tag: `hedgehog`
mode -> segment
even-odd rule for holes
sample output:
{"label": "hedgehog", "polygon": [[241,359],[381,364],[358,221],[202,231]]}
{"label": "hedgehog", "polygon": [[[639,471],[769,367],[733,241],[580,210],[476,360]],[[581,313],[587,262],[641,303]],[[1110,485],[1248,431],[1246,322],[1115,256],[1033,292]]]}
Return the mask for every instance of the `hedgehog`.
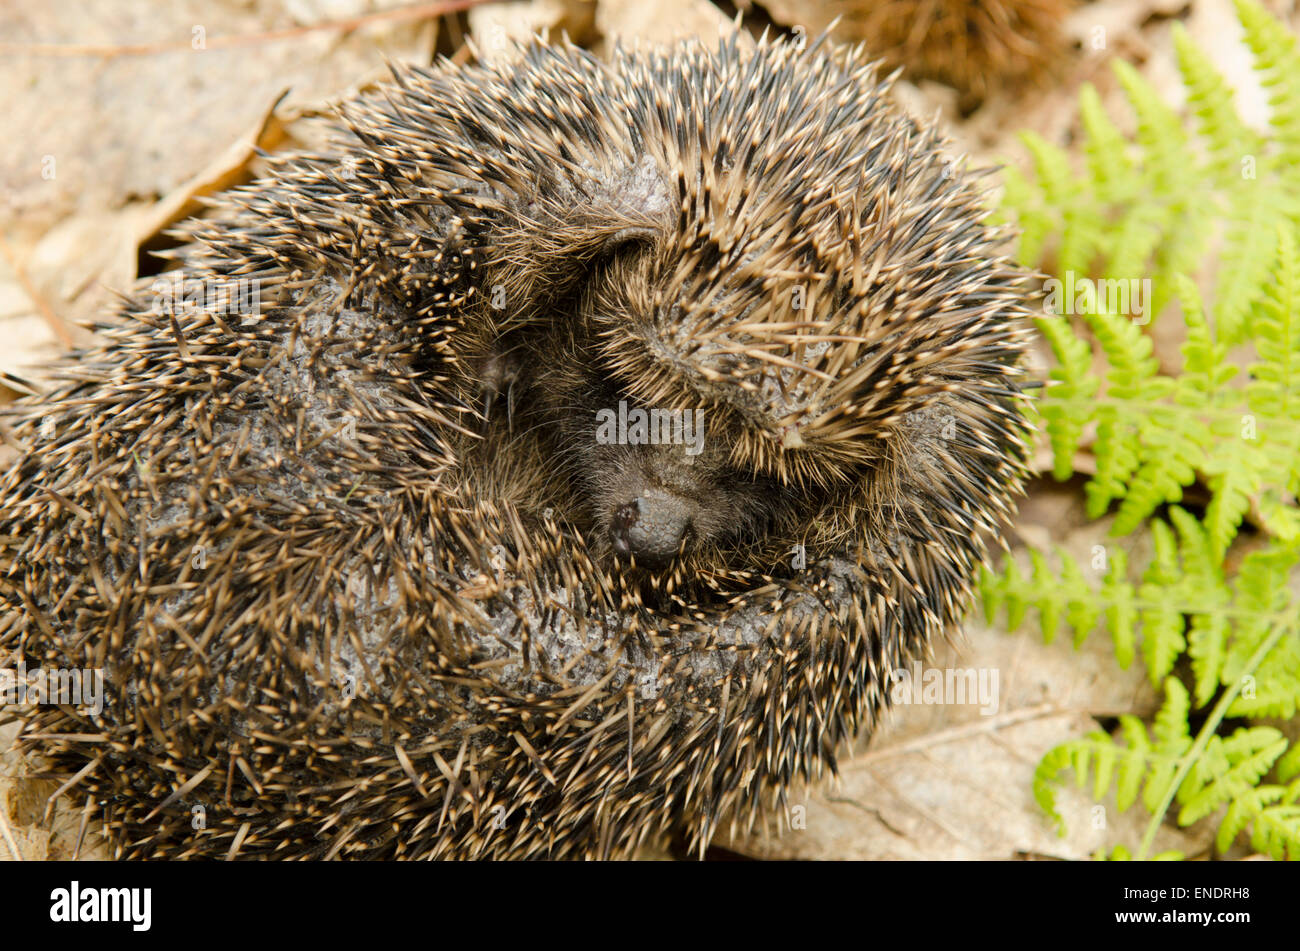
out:
{"label": "hedgehog", "polygon": [[568,43],[533,39],[506,61],[393,68],[393,78],[340,104],[320,147],[276,158],[267,178],[229,192],[183,230],[171,270],[138,285],[97,326],[99,343],[69,355],[9,411],[6,437],[20,452],[1,483],[0,662],[100,677],[103,701],[24,706],[20,743],[61,792],[95,807],[115,858],[611,858],[672,840],[700,856],[717,834],[781,829],[793,796],[834,773],[847,744],[879,722],[890,673],[958,626],[976,573],[1013,513],[1026,471],[1028,275],[1002,254],[1006,235],[988,222],[978,177],[946,156],[942,135],[903,115],[862,50],[766,38],[615,50],[603,61]]}

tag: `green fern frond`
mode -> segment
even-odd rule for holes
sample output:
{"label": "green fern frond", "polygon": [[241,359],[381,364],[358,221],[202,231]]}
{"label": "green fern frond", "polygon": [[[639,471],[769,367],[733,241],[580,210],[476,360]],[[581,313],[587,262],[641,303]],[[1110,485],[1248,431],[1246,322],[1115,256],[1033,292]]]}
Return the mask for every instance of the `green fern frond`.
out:
{"label": "green fern frond", "polygon": [[1050,344],[1057,364],[1050,371],[1052,398],[1041,403],[1039,407],[1045,429],[1049,436],[1054,459],[1053,470],[1057,480],[1065,480],[1073,471],[1073,454],[1077,452],[1087,420],[1081,414],[1074,411],[1073,407],[1090,403],[1098,393],[1102,381],[1091,371],[1092,353],[1089,345],[1076,334],[1065,319],[1048,316],[1038,322],[1039,328]]}
{"label": "green fern frond", "polygon": [[1276,278],[1266,286],[1266,295],[1255,311],[1251,324],[1252,334],[1260,359],[1252,368],[1252,383],[1247,387],[1248,403],[1252,411],[1266,417],[1274,416],[1295,420],[1300,414],[1300,258],[1297,254],[1295,234],[1287,228],[1280,228],[1278,232]]}
{"label": "green fern frond", "polygon": [[[1177,818],[1180,826],[1190,825],[1224,808],[1216,840],[1219,850],[1224,852],[1249,825],[1254,847],[1277,858],[1300,856],[1300,808],[1294,804],[1300,796],[1300,778],[1289,786],[1258,786],[1260,778],[1295,754],[1280,731],[1270,727],[1241,728],[1228,737],[1209,736],[1200,755],[1194,755],[1194,742],[1187,729],[1188,695],[1176,679],[1166,680],[1166,700],[1149,735],[1138,718],[1124,715],[1119,722],[1123,745],[1099,731],[1057,746],[1045,755],[1034,773],[1034,797],[1064,835],[1064,823],[1055,802],[1060,772],[1071,769],[1080,788],[1092,777],[1091,796],[1100,802],[1115,779],[1117,807],[1124,813],[1136,800],[1140,786],[1146,811],[1156,816],[1172,797],[1182,805]],[[1132,857],[1126,847],[1121,855]]]}
{"label": "green fern frond", "polygon": [[1282,782],[1287,782],[1296,777],[1300,776],[1300,744],[1296,744],[1276,763],[1276,770],[1277,778]]}
{"label": "green fern frond", "polygon": [[1253,54],[1265,88],[1269,90],[1270,122],[1273,135],[1280,148],[1274,160],[1278,168],[1300,175],[1300,49],[1294,36],[1254,0],[1235,0],[1236,11],[1243,28],[1246,42]]}
{"label": "green fern frond", "polygon": [[[1266,136],[1254,131],[1236,112],[1231,89],[1182,29],[1175,29],[1175,46],[1188,100],[1184,115],[1170,108],[1132,66],[1117,61],[1114,69],[1136,118],[1136,132],[1128,137],[1105,111],[1095,87],[1085,85],[1079,97],[1082,160],[1035,134],[1023,137],[1035,168],[1031,177],[1010,174],[1004,208],[1028,232],[1020,247],[1024,262],[1053,272],[1046,306],[1060,315],[1039,322],[1058,360],[1040,410],[1059,478],[1067,478],[1084,433],[1095,429],[1096,470],[1086,488],[1089,512],[1094,518],[1119,501],[1116,534],[1128,533],[1199,479],[1213,491],[1208,515],[1215,549],[1225,553],[1246,517],[1255,516],[1278,535],[1300,543],[1300,521],[1289,504],[1300,490],[1300,349],[1296,247],[1300,224],[1300,93],[1300,48],[1286,29],[1251,1],[1238,6],[1256,71],[1270,92],[1270,125]],[[1177,297],[1188,329],[1182,377],[1161,374],[1142,327]],[[1202,269],[1209,247],[1220,247],[1211,313],[1185,276]],[[1090,344],[1065,317],[1080,316],[1108,364],[1103,379],[1093,374]],[[1240,368],[1227,360],[1230,349],[1248,340],[1255,348],[1254,358]],[[1137,279],[1126,310],[1102,291]],[[1064,287],[1064,309],[1052,306]]]}
{"label": "green fern frond", "polygon": [[1182,806],[1178,819],[1180,825],[1190,825],[1236,798],[1252,792],[1259,781],[1289,745],[1280,731],[1267,727],[1239,730],[1227,739],[1216,736],[1210,738],[1207,751],[1194,765],[1178,792],[1178,800]]}
{"label": "green fern frond", "polygon": [[[1094,857],[1102,861],[1132,861],[1132,856],[1128,849],[1119,843],[1109,852],[1103,849],[1099,850]],[[1152,856],[1150,861],[1182,861],[1185,856],[1181,851],[1169,850]]]}
{"label": "green fern frond", "polygon": [[[1079,95],[1080,144],[1068,150],[1031,133],[1023,138],[1034,170],[1008,173],[1001,217],[1021,227],[1020,260],[1049,274],[1040,328],[1055,360],[1035,414],[1050,444],[1055,478],[1070,479],[1089,432],[1094,462],[1084,491],[1090,517],[1113,514],[1112,536],[1149,532],[1152,551],[1141,564],[1142,537],[1094,550],[1088,565],[1063,551],[1027,551],[1027,569],[1013,557],[978,579],[986,613],[1014,630],[1035,614],[1047,641],[1066,623],[1077,647],[1102,622],[1124,667],[1140,652],[1152,684],[1163,686],[1164,702],[1149,729],[1138,716],[1121,715],[1115,737],[1099,731],[1049,750],[1034,773],[1034,797],[1060,827],[1054,786],[1065,769],[1099,801],[1113,788],[1121,812],[1140,799],[1150,818],[1137,850],[1118,843],[1096,856],[1118,860],[1151,856],[1156,831],[1170,817],[1183,826],[1220,814],[1217,844],[1222,853],[1247,834],[1254,849],[1276,858],[1300,858],[1300,751],[1273,725],[1254,723],[1226,732],[1226,718],[1295,718],[1300,710],[1300,599],[1295,595],[1300,553],[1300,88],[1300,42],[1253,0],[1236,0],[1255,71],[1269,94],[1269,125],[1259,132],[1236,112],[1233,90],[1180,26],[1173,33],[1186,99],[1182,112],[1169,107],[1133,67],[1116,62],[1115,73],[1136,121],[1132,135],[1107,112],[1096,89],[1086,84]],[[1146,326],[1176,300],[1185,330],[1180,369],[1160,365]],[[1244,558],[1234,554],[1243,531],[1258,533]],[[1209,490],[1201,518],[1181,504],[1202,497]],[[1205,710],[1191,729],[1192,708]]]}
{"label": "green fern frond", "polygon": [[1216,847],[1221,852],[1226,852],[1235,840],[1246,828],[1268,806],[1279,801],[1286,792],[1285,788],[1277,786],[1261,786],[1246,791],[1232,800],[1226,812],[1223,820],[1220,824],[1216,838]]}
{"label": "green fern frond", "polygon": [[1140,613],[1143,633],[1142,650],[1151,681],[1155,684],[1160,683],[1172,668],[1175,661],[1186,647],[1184,632],[1185,618],[1183,601],[1177,596],[1182,571],[1173,534],[1165,523],[1157,521],[1152,523],[1155,554],[1145,574],[1143,583],[1139,589],[1139,599],[1149,605]]}
{"label": "green fern frond", "polygon": [[1214,613],[1194,615],[1187,637],[1189,655],[1191,659],[1194,677],[1195,700],[1198,707],[1208,703],[1220,685],[1230,627],[1225,615]]}
{"label": "green fern frond", "polygon": [[1196,118],[1200,138],[1209,151],[1210,165],[1223,178],[1235,171],[1243,154],[1258,154],[1264,141],[1238,116],[1234,103],[1234,93],[1203,51],[1191,41],[1182,23],[1174,23],[1173,38],[1180,71],[1187,94],[1188,106]]}
{"label": "green fern frond", "polygon": [[1293,784],[1283,802],[1278,805],[1261,809],[1254,819],[1251,841],[1252,847],[1278,861],[1300,861],[1300,805],[1295,804],[1300,792],[1300,785]]}
{"label": "green fern frond", "polygon": [[[1127,554],[1117,547],[1110,555],[1110,566],[1104,578],[1099,594],[1104,607],[1105,620],[1112,636],[1117,660],[1121,668],[1127,670],[1135,656],[1137,626],[1139,615],[1133,586],[1127,581]],[[1075,648],[1081,646],[1088,632],[1080,632],[1076,629]]]}
{"label": "green fern frond", "polygon": [[[1225,740],[1213,732],[1225,716],[1294,716],[1300,700],[1300,613],[1290,581],[1300,553],[1288,547],[1270,547],[1247,554],[1235,576],[1227,578],[1206,526],[1186,510],[1170,508],[1170,524],[1158,519],[1150,524],[1154,551],[1138,590],[1127,579],[1128,555],[1120,548],[1087,568],[1063,551],[1053,555],[1061,570],[1053,573],[1047,556],[1030,550],[1031,572],[1027,575],[1009,558],[1000,572],[986,570],[979,581],[987,610],[1005,610],[1017,626],[1036,610],[1045,636],[1052,637],[1064,619],[1074,630],[1077,644],[1105,617],[1119,653],[1132,651],[1137,636],[1152,679],[1162,676],[1166,700],[1148,733],[1140,718],[1120,716],[1121,744],[1100,732],[1060,746],[1043,758],[1034,776],[1034,797],[1059,826],[1062,820],[1055,806],[1053,787],[1058,772],[1071,768],[1081,784],[1091,775],[1095,800],[1114,784],[1121,812],[1140,797],[1152,817],[1162,816],[1176,797],[1181,809],[1177,819],[1186,825],[1248,794],[1272,765],[1283,782],[1300,775],[1300,757],[1273,727],[1242,728]],[[1271,847],[1287,848],[1288,814],[1269,812],[1264,835]],[[1195,696],[1169,672],[1184,650],[1191,657]],[[1217,697],[1215,709],[1195,738],[1188,727],[1192,703],[1202,707]]]}
{"label": "green fern frond", "polygon": [[[1128,142],[1103,108],[1100,97],[1092,83],[1084,83],[1080,93],[1080,116],[1085,135],[1083,148],[1091,170],[1091,179],[1098,195],[1106,205],[1115,202],[1127,202],[1138,196],[1143,184],[1130,155],[1130,147]],[[1063,165],[1064,170],[1069,168],[1068,158]]]}

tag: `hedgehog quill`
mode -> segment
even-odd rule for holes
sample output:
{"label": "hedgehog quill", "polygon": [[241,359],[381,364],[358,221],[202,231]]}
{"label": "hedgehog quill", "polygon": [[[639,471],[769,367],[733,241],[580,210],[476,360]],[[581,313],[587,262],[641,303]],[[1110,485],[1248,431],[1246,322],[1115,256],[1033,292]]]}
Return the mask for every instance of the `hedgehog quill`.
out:
{"label": "hedgehog quill", "polygon": [[[611,858],[677,834],[700,854],[715,834],[779,822],[792,790],[828,775],[844,742],[878,721],[889,673],[952,628],[1025,476],[1025,275],[1003,257],[974,182],[945,158],[941,136],[903,116],[860,51],[765,40],[746,50],[736,39],[593,57],[570,45],[533,41],[513,63],[397,69],[392,82],[342,104],[329,147],[280,159],[270,178],[223,195],[210,215],[193,223],[162,288],[144,284],[99,328],[104,342],[53,367],[51,386],[13,407],[7,436],[22,452],[0,486],[4,536],[0,661],[103,671],[105,701],[99,713],[67,704],[27,709],[22,742],[79,797],[92,796],[119,858]],[[188,305],[165,287],[207,287]],[[225,290],[254,286],[254,305]]]}

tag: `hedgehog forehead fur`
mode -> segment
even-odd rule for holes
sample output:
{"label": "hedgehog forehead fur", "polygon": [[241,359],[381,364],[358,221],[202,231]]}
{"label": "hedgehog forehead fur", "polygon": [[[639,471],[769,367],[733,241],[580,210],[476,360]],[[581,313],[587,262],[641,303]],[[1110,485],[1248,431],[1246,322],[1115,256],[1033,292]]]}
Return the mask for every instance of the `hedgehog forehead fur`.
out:
{"label": "hedgehog forehead fur", "polygon": [[[734,37],[713,50],[697,42],[597,59],[567,44],[530,43],[513,63],[398,69],[393,82],[344,103],[329,146],[281,160],[270,178],[227,194],[189,230],[173,279],[213,286],[255,281],[261,307],[235,315],[219,306],[158,307],[145,286],[103,327],[104,343],[55,369],[56,388],[14,410],[13,437],[26,449],[0,486],[5,539],[0,652],[40,665],[104,668],[109,698],[102,714],[45,706],[29,716],[30,746],[96,798],[119,855],[518,857],[617,855],[675,828],[702,849],[722,821],[749,826],[796,783],[821,777],[844,739],[875,722],[888,672],[957,622],[990,533],[1010,515],[1025,472],[1021,382],[1025,276],[1004,260],[970,179],[945,159],[940,138],[899,113],[858,51],[763,41],[745,50]],[[598,414],[624,408],[695,412],[696,447],[596,439]],[[208,807],[204,830],[189,823],[193,803]]]}

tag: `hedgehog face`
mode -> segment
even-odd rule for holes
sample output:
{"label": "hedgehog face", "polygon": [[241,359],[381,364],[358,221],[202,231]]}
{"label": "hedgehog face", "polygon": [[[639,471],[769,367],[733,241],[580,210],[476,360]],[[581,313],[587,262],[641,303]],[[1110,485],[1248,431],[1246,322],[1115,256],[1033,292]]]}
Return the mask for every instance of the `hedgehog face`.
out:
{"label": "hedgehog face", "polygon": [[[735,566],[774,532],[810,523],[825,505],[827,484],[861,481],[864,463],[879,455],[870,431],[849,432],[829,454],[820,446],[782,445],[782,421],[770,404],[773,386],[793,392],[803,385],[803,368],[787,358],[775,357],[783,376],[763,378],[764,357],[787,347],[798,314],[757,313],[759,298],[772,295],[764,276],[741,269],[729,286],[675,303],[666,292],[685,270],[705,267],[695,256],[681,253],[680,240],[661,213],[663,181],[646,183],[644,169],[635,210],[624,204],[619,213],[650,223],[613,230],[621,219],[612,215],[587,235],[570,226],[570,247],[585,249],[604,243],[582,269],[566,262],[575,289],[552,302],[550,318],[529,331],[497,340],[492,353],[478,363],[489,405],[501,390],[529,377],[527,430],[554,433],[542,451],[567,488],[566,514],[582,527],[593,553],[608,558],[631,556],[638,565],[659,568],[681,555],[714,568]],[[730,337],[705,350],[692,345],[704,309]],[[807,323],[796,356],[807,361],[821,356],[828,345],[812,343],[809,334],[825,333],[835,318]],[[741,257],[756,257],[761,248],[743,235],[732,236]],[[827,379],[831,375],[812,369],[807,374]],[[720,221],[711,231],[721,236],[725,226]]]}
{"label": "hedgehog face", "polygon": [[[691,456],[682,445],[607,445],[594,438],[589,425],[578,426],[572,443],[575,469],[580,472],[579,489],[591,511],[593,548],[635,557],[639,563],[659,567],[678,555],[710,548],[725,549],[757,540],[768,532],[785,500],[778,485],[732,468],[719,450],[706,449],[698,456]],[[641,406],[629,409],[634,419]]]}
{"label": "hedgehog face", "polygon": [[678,555],[728,551],[760,540],[797,507],[796,494],[776,480],[733,461],[739,418],[699,399],[692,405],[669,407],[645,405],[618,377],[599,348],[570,339],[565,352],[538,369],[538,427],[553,427],[556,438],[551,443],[555,464],[572,492],[574,519],[585,526],[591,550],[606,557],[629,556],[642,565],[659,568]]}

